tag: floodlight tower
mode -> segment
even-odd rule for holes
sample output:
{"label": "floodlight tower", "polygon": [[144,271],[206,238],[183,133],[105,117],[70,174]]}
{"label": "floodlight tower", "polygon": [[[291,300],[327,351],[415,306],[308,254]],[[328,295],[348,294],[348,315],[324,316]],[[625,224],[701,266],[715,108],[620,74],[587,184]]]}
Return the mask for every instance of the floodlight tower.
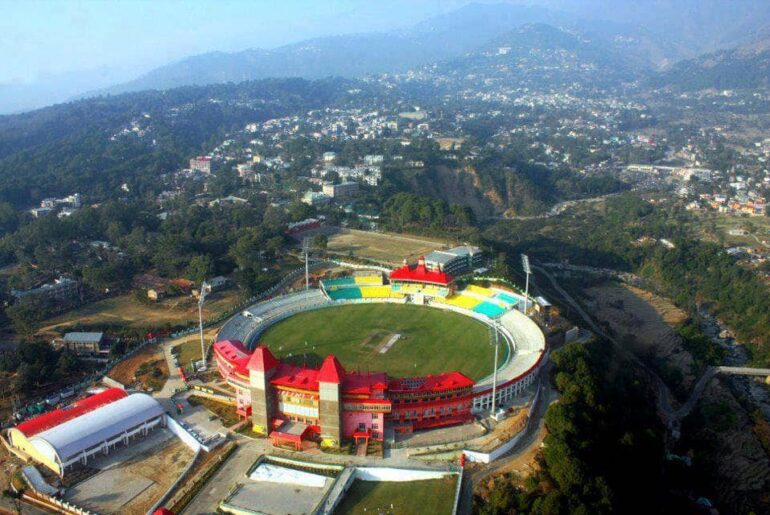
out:
{"label": "floodlight tower", "polygon": [[206,370],[207,367],[206,362],[206,353],[203,326],[203,322],[202,313],[203,307],[207,293],[211,291],[211,286],[204,280],[201,285],[201,287],[198,301],[199,315],[199,325],[201,349],[201,355],[202,369]]}
{"label": "floodlight tower", "polygon": [[494,367],[493,372],[492,400],[491,407],[491,416],[495,418],[496,404],[496,396],[497,374],[498,364],[499,334],[498,321],[496,318],[493,325],[495,336],[495,340],[494,344],[495,348]]}
{"label": "floodlight tower", "polygon": [[305,237],[302,244],[303,246],[303,250],[305,265],[305,289],[309,291],[309,252],[310,242],[309,238]]}
{"label": "floodlight tower", "polygon": [[529,283],[529,278],[531,273],[531,269],[529,259],[527,255],[521,253],[521,258],[523,270],[526,274],[525,289],[525,301],[524,312],[526,315],[529,305],[528,289]]}

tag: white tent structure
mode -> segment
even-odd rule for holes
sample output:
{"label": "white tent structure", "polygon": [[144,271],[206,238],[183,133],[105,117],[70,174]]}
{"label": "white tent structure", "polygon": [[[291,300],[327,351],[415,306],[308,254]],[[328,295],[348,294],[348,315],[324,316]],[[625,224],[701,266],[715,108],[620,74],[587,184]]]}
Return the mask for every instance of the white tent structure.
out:
{"label": "white tent structure", "polygon": [[30,437],[29,443],[35,450],[36,458],[61,476],[70,469],[81,465],[85,465],[98,454],[106,455],[120,444],[127,447],[133,439],[144,437],[153,429],[166,424],[166,415],[161,405],[148,394],[135,393]]}

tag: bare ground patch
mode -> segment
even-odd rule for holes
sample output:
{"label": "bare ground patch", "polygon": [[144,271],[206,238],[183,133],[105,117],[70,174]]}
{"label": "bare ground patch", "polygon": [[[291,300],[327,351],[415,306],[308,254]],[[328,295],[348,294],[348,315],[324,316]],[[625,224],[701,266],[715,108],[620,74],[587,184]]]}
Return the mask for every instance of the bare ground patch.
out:
{"label": "bare ground patch", "polygon": [[620,338],[629,345],[634,353],[644,358],[654,360],[666,368],[672,368],[681,372],[681,382],[678,386],[680,390],[689,391],[696,378],[693,372],[695,364],[691,354],[683,348],[681,340],[674,329],[686,321],[688,315],[669,300],[644,290],[624,284],[609,284],[604,286],[590,288],[585,291],[595,305],[593,312],[600,321],[609,325]]}
{"label": "bare ground patch", "polygon": [[[115,365],[112,370],[108,373],[108,377],[116,380],[127,386],[138,386],[144,389],[160,389],[167,378],[169,374],[168,367],[162,349],[159,345],[148,345],[135,354]],[[154,370],[160,370],[160,374]]]}
{"label": "bare ground patch", "polygon": [[[54,336],[67,331],[73,326],[96,326],[100,324],[149,329],[150,328],[161,328],[166,325],[195,324],[198,320],[197,301],[190,296],[170,298],[156,303],[143,303],[134,298],[132,294],[119,295],[86,305],[49,320],[38,332],[39,335]],[[214,318],[236,306],[241,300],[241,294],[235,290],[229,290],[217,294],[206,300],[204,307],[204,319]]]}

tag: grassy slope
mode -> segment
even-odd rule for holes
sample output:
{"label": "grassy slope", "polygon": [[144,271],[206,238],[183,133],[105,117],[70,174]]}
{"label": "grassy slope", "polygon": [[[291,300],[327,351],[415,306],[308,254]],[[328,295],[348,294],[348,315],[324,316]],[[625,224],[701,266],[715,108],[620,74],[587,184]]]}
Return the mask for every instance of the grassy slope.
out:
{"label": "grassy slope", "polygon": [[[328,354],[335,354],[348,370],[383,371],[395,376],[413,376],[459,370],[476,380],[491,373],[493,361],[493,347],[489,345],[489,330],[481,323],[461,315],[426,307],[383,304],[373,304],[336,307],[298,314],[270,328],[261,338],[260,343],[266,345],[279,357],[289,356],[299,360],[306,359],[308,364],[316,365]],[[384,354],[380,354],[379,349],[397,332],[403,336]]]}

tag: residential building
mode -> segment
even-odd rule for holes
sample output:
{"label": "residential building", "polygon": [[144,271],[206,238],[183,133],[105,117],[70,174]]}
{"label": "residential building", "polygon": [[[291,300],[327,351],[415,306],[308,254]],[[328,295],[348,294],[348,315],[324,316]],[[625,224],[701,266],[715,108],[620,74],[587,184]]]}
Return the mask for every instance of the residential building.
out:
{"label": "residential building", "polygon": [[54,209],[50,207],[38,207],[40,208],[36,208],[30,209],[30,211],[31,215],[35,218],[40,218],[44,216],[46,216],[50,214],[54,211]]}
{"label": "residential building", "polygon": [[65,334],[61,342],[61,347],[65,349],[80,355],[97,354],[102,351],[102,345],[104,341],[104,334],[101,332],[70,332]]}
{"label": "residential building", "polygon": [[382,164],[384,160],[384,156],[382,155],[366,155],[363,160],[365,165],[370,166],[380,165]]}
{"label": "residential building", "polygon": [[342,200],[351,198],[357,194],[359,190],[359,186],[357,182],[345,182],[338,184],[327,183],[323,185],[322,190],[325,195],[336,200]]}
{"label": "residential building", "polygon": [[210,174],[215,171],[213,165],[213,160],[211,156],[198,156],[190,159],[189,166],[191,170],[200,172],[206,174]]}
{"label": "residential building", "polygon": [[323,193],[308,191],[303,195],[302,202],[312,206],[316,206],[328,204],[332,198],[327,195]]}

